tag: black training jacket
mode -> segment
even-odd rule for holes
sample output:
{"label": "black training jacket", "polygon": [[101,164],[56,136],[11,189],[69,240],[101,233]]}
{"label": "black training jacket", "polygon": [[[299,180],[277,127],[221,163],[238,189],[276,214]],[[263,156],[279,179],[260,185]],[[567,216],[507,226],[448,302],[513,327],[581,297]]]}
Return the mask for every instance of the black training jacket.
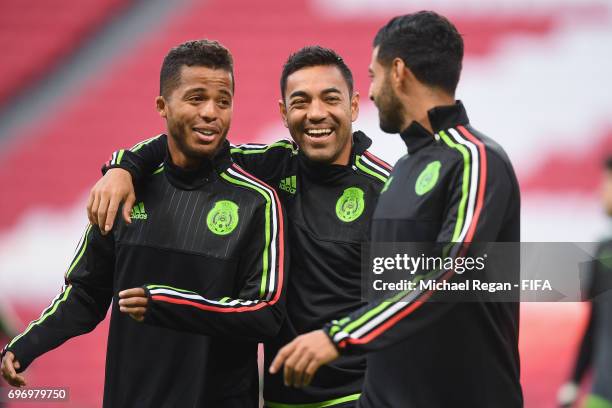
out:
{"label": "black training jacket", "polygon": [[[66,275],[62,291],[45,311],[8,345],[24,369],[38,356],[60,345],[72,337],[91,331],[103,319],[112,300],[107,353],[104,398],[104,407],[258,407],[257,343],[276,336],[284,319],[285,245],[284,217],[277,195],[272,189],[231,162],[228,143],[212,162],[207,160],[198,171],[186,171],[174,166],[168,158],[155,173],[142,179],[137,190],[137,203],[132,210],[132,226],[118,219],[113,232],[103,237],[96,227],[88,226]],[[144,325],[119,312],[118,291],[145,285],[150,302]]]}
{"label": "black training jacket", "polygon": [[[427,302],[432,292],[415,290],[404,293],[399,302],[373,302],[345,318],[326,325],[326,330],[341,352],[348,355],[368,353],[368,366],[364,388],[359,406],[365,408],[435,408],[459,407],[482,408],[518,408],[523,404],[519,375],[518,333],[519,303],[465,302]],[[435,108],[428,112],[434,135],[415,121],[401,135],[409,151],[395,166],[388,184],[381,196],[373,217],[372,242],[423,242],[454,243],[451,254],[457,255],[467,242],[518,242],[520,238],[520,197],[519,188],[510,160],[499,145],[470,126],[463,105],[459,101],[454,105]],[[440,270],[440,277],[453,280],[453,271]]]}
{"label": "black training jacket", "polygon": [[[365,304],[362,300],[360,274],[361,244],[369,239],[371,218],[381,190],[390,173],[390,166],[367,151],[372,141],[362,132],[354,132],[350,165],[322,165],[308,160],[292,141],[282,140],[268,145],[244,144],[231,148],[233,160],[276,189],[286,211],[289,231],[288,244],[292,252],[287,292],[287,318],[278,337],[265,343],[265,374],[264,397],[267,408],[283,407],[287,404],[317,404],[321,406],[352,407],[360,396],[365,370],[365,356],[344,356],[319,371],[310,386],[302,389],[284,387],[281,374],[270,376],[267,369],[279,349],[298,335],[320,328],[329,320],[341,317]],[[167,148],[165,135],[142,142],[129,150],[115,152],[107,167],[121,167],[128,170],[136,181],[155,169]]]}

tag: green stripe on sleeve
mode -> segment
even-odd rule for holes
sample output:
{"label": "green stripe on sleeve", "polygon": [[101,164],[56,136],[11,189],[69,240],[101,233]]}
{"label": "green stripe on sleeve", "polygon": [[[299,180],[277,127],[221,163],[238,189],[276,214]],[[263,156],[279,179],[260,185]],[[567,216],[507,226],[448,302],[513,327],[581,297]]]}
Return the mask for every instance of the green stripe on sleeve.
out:
{"label": "green stripe on sleeve", "polygon": [[385,176],[372,170],[364,165],[361,161],[361,156],[357,155],[356,157],[355,164],[359,169],[368,174],[378,179],[384,183],[385,182],[386,182],[388,177]]}
{"label": "green stripe on sleeve", "polygon": [[264,408],[319,408],[330,407],[344,403],[358,400],[362,394],[358,393],[338,398],[321,402],[302,404],[290,404],[282,403],[267,401],[264,402]]}
{"label": "green stripe on sleeve", "polygon": [[83,237],[80,251],[78,250],[77,249],[78,253],[69,267],[68,271],[66,273],[66,279],[70,274],[73,270],[78,264],[85,252],[87,247],[89,233],[92,227],[91,223],[87,228],[85,232]]}
{"label": "green stripe on sleeve", "polygon": [[191,291],[187,290],[164,285],[156,285],[152,284],[154,285],[146,285],[146,287],[150,290],[159,288],[162,289],[168,289],[187,294],[194,294],[198,295],[198,293],[196,292]]}
{"label": "green stripe on sleeve", "polygon": [[293,145],[288,141],[279,141],[258,149],[259,148],[249,149],[244,149],[237,146],[230,149],[230,154],[253,154],[264,153],[270,149],[276,147],[281,147],[292,150],[295,150]]}
{"label": "green stripe on sleeve", "polygon": [[118,165],[120,164],[125,151],[124,149],[121,149],[118,154],[117,159],[115,164]]}
{"label": "green stripe on sleeve", "polygon": [[260,297],[263,298],[266,291],[268,276],[268,258],[271,236],[271,222],[270,218],[271,206],[272,205],[270,197],[266,192],[259,187],[234,178],[225,172],[221,173],[221,177],[231,183],[253,189],[257,191],[266,199],[265,212],[265,244],[263,256],[263,271],[260,289]]}
{"label": "green stripe on sleeve", "polygon": [[584,408],[612,408],[612,401],[610,401],[599,396],[594,394],[590,394],[588,397],[584,406]]}
{"label": "green stripe on sleeve", "polygon": [[50,309],[48,308],[39,319],[32,321],[28,326],[24,332],[14,338],[9,344],[9,349],[18,340],[25,335],[36,325],[40,325],[50,316],[56,311],[60,303],[64,302],[67,298],[73,286],[69,285],[61,297],[53,303]]}
{"label": "green stripe on sleeve", "polygon": [[157,136],[144,140],[138,143],[131,148],[130,151],[135,152],[141,149],[144,145],[148,144],[154,140],[160,137],[162,135],[157,135]]}
{"label": "green stripe on sleeve", "polygon": [[462,230],[465,217],[465,209],[468,199],[469,194],[468,192],[468,188],[470,177],[470,154],[464,146],[460,144],[454,143],[444,131],[440,131],[439,133],[442,139],[448,146],[457,150],[462,154],[463,158],[464,166],[462,188],[462,195],[458,211],[457,220],[452,239],[453,243],[457,241]]}

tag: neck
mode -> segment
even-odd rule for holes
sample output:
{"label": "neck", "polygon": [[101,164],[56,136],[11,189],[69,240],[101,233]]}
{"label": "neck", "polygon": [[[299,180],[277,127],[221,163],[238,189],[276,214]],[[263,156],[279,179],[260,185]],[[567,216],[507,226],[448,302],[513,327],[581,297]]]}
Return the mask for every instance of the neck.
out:
{"label": "neck", "polygon": [[339,165],[347,166],[349,164],[352,147],[352,136],[350,140],[347,144],[338,157],[332,164]]}
{"label": "neck", "polygon": [[174,165],[180,168],[187,170],[193,170],[198,168],[201,164],[203,159],[201,158],[195,158],[186,154],[181,148],[174,138],[170,134],[167,140],[168,140],[168,148],[171,160]]}
{"label": "neck", "polygon": [[431,133],[435,133],[429,119],[428,112],[432,109],[439,106],[446,106],[455,104],[455,100],[454,95],[450,95],[443,91],[425,87],[418,89],[411,95],[405,95],[399,98],[402,100],[405,112],[402,130],[405,130],[413,121],[417,122]]}

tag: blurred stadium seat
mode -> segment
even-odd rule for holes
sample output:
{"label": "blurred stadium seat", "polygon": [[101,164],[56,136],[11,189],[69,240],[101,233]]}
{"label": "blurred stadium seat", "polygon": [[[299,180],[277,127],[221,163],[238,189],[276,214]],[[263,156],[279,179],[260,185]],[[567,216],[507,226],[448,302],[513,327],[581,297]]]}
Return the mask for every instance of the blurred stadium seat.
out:
{"label": "blurred stadium seat", "polygon": [[88,1],[85,7],[82,2],[75,0],[56,0],[48,2],[33,0],[1,0],[0,5],[2,12],[0,16],[0,47],[3,51],[2,74],[0,78],[0,106],[8,102],[8,98],[29,87],[37,80],[41,78],[73,51],[124,7],[129,4],[130,0],[98,0]]}

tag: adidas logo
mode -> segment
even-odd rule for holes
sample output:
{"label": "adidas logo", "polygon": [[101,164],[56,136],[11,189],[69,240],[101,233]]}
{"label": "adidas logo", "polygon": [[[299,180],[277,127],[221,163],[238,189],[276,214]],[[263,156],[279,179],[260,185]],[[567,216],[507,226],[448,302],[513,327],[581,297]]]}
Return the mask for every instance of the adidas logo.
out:
{"label": "adidas logo", "polygon": [[292,194],[295,194],[296,190],[296,176],[294,175],[281,180],[279,186],[279,188]]}
{"label": "adidas logo", "polygon": [[132,208],[130,218],[132,219],[136,219],[145,220],[149,217],[148,216],[144,207],[144,204],[145,203],[141,202],[137,204]]}

